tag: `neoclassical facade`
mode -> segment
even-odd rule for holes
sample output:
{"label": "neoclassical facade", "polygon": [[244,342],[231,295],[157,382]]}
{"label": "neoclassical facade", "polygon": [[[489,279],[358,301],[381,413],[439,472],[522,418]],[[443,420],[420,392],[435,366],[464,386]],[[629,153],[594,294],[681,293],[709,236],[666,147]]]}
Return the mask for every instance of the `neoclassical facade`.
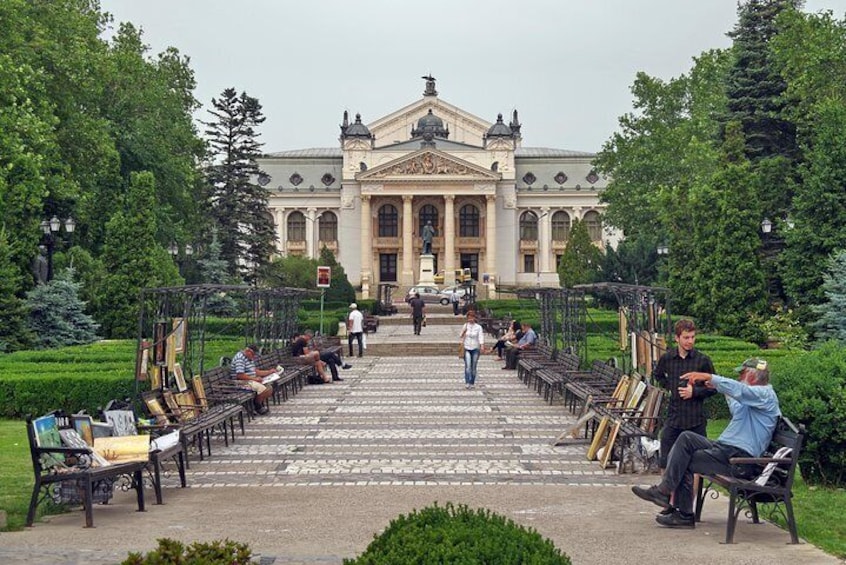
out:
{"label": "neoclassical facade", "polygon": [[269,207],[277,228],[280,254],[318,257],[323,245],[334,251],[353,285],[360,285],[363,299],[372,296],[374,285],[386,281],[409,287],[417,281],[422,243],[420,235],[428,220],[437,228],[432,245],[436,272],[470,268],[475,279],[493,285],[552,286],[559,284],[556,269],[574,219],[584,220],[595,243],[618,243],[619,233],[603,229],[600,219],[603,208],[598,197],[607,182],[590,165],[595,154],[558,149],[523,147],[521,129],[516,110],[507,125],[500,114],[493,124],[439,98],[433,77],[427,77],[422,99],[365,125],[358,114],[352,122],[344,112],[339,147],[303,149],[268,154],[258,161],[263,173],[258,180],[269,192]]}

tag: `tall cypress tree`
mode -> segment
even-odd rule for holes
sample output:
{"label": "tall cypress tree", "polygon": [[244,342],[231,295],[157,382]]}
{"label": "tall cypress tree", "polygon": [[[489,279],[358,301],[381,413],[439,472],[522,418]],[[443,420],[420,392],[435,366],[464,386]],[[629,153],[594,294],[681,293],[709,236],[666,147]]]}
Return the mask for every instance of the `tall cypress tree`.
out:
{"label": "tall cypress tree", "polygon": [[220,99],[212,99],[213,109],[208,112],[216,119],[206,123],[206,132],[212,151],[213,163],[205,170],[209,187],[208,202],[210,213],[218,229],[221,245],[221,257],[227,262],[229,273],[254,281],[256,269],[268,262],[275,247],[276,238],[273,220],[267,209],[268,200],[266,191],[256,183],[260,172],[256,159],[261,156],[258,126],[265,121],[259,101],[243,93],[239,96],[232,87],[222,92]]}
{"label": "tall cypress tree", "polygon": [[602,253],[591,241],[586,224],[578,219],[573,222],[566,247],[561,259],[558,271],[561,286],[567,288],[571,287],[577,284],[585,284],[595,282],[599,276],[602,265]]}

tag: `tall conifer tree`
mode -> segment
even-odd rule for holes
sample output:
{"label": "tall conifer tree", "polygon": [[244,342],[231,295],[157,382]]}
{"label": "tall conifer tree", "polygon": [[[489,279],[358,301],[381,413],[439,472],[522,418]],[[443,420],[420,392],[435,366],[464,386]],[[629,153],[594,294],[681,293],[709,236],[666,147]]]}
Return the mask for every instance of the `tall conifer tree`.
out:
{"label": "tall conifer tree", "polygon": [[273,251],[276,239],[273,221],[267,209],[268,200],[266,190],[257,184],[260,173],[256,160],[261,155],[258,128],[265,120],[258,100],[243,93],[239,96],[233,88],[228,88],[217,98],[212,100],[213,109],[208,112],[216,119],[206,123],[206,134],[210,143],[213,162],[206,170],[209,187],[208,204],[219,234],[221,245],[221,257],[226,261],[231,274],[241,276],[248,280],[254,280],[256,269],[268,262]]}

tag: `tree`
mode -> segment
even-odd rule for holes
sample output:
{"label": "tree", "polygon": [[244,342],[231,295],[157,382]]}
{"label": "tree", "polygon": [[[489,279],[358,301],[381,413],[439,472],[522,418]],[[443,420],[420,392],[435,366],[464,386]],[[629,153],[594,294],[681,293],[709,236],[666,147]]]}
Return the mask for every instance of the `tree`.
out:
{"label": "tree", "polygon": [[577,284],[585,284],[595,282],[599,275],[602,262],[602,253],[591,241],[586,224],[577,218],[572,225],[567,244],[561,259],[558,271],[561,287],[570,288]]}
{"label": "tree", "polygon": [[268,262],[275,248],[276,237],[273,220],[267,210],[267,192],[256,183],[260,172],[256,160],[260,155],[259,134],[256,129],[264,120],[258,100],[243,93],[238,97],[234,88],[225,89],[220,98],[212,100],[213,110],[208,111],[216,120],[205,124],[214,163],[205,169],[209,192],[207,203],[221,239],[222,257],[227,262],[230,273],[254,281],[256,271]]}
{"label": "tree", "polygon": [[26,313],[24,303],[14,294],[20,286],[20,273],[18,267],[13,263],[5,228],[0,224],[0,352],[6,352],[25,347],[30,337],[25,325]]}
{"label": "tree", "polygon": [[331,279],[330,286],[326,291],[325,298],[327,301],[348,302],[355,302],[355,291],[348,279],[343,267],[338,263],[334,253],[324,245],[321,249],[319,261],[319,265],[331,267]]}
{"label": "tree", "polygon": [[155,237],[157,227],[154,209],[155,197],[154,179],[152,173],[132,173],[130,187],[124,203],[107,223],[103,260],[107,273],[103,283],[102,306],[97,318],[102,324],[107,337],[114,338],[135,337],[138,327],[139,295],[141,288],[171,286],[183,283],[176,266],[166,250],[157,244]]}
{"label": "tree", "polygon": [[[212,229],[212,239],[206,250],[205,257],[198,260],[202,283],[217,285],[234,284],[227,270],[227,263],[220,256],[221,248],[216,229]],[[212,314],[225,316],[233,314],[236,309],[236,302],[231,296],[224,294],[215,294],[209,296],[206,301],[206,311]]]}
{"label": "tree", "polygon": [[697,291],[690,310],[703,327],[717,330],[725,334],[760,342],[764,338],[752,320],[766,311],[767,289],[758,253],[760,247],[759,224],[759,211],[754,200],[755,188],[750,162],[745,158],[742,132],[740,123],[730,123],[727,127],[723,167],[714,176],[711,182],[702,186],[692,194],[692,203],[696,209],[712,211],[707,221],[697,223],[694,227],[691,240],[695,243],[695,263],[687,274]]}
{"label": "tree", "polygon": [[37,349],[43,349],[90,343],[98,339],[97,334],[99,326],[92,317],[84,313],[85,303],[78,297],[81,285],[73,280],[74,270],[69,268],[62,272],[50,282],[38,286],[27,293],[26,305],[29,312],[28,325],[34,337],[33,345]]}
{"label": "tree", "polygon": [[820,316],[815,325],[817,332],[816,337],[821,340],[834,339],[842,344],[846,344],[846,250],[839,250],[831,256],[827,262],[827,272],[824,274],[822,288],[827,301],[814,307],[814,311]]}
{"label": "tree", "polygon": [[277,258],[268,264],[261,266],[258,272],[258,280],[262,286],[302,288],[312,289],[316,288],[316,276],[318,261],[305,257],[292,255]]}

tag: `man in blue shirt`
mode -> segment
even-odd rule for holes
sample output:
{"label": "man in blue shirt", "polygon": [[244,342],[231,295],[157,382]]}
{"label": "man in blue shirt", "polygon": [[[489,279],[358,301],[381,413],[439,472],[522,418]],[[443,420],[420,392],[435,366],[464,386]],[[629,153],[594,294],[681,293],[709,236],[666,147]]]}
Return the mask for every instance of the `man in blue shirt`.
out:
{"label": "man in blue shirt", "polygon": [[230,375],[244,388],[248,388],[257,394],[254,400],[256,411],[260,414],[265,414],[269,411],[266,402],[272,395],[273,390],[262,383],[264,377],[274,373],[276,369],[256,369],[255,360],[260,349],[258,345],[252,344],[233,355],[230,367]]}
{"label": "man in blue shirt", "polygon": [[524,322],[522,325],[523,335],[514,347],[508,347],[505,354],[506,360],[506,364],[503,369],[513,370],[517,368],[518,357],[520,352],[526,349],[530,349],[535,347],[537,343],[537,335],[531,327],[530,323]]}
{"label": "man in blue shirt", "polygon": [[751,358],[735,369],[740,373],[738,381],[707,373],[693,372],[682,375],[692,384],[701,382],[725,395],[732,417],[730,423],[715,442],[690,431],[682,432],[669,454],[665,473],[660,484],[646,488],[635,486],[631,489],[637,496],[665,508],[672,508],[669,497],[674,493],[675,511],[669,514],[659,514],[655,520],[663,526],[678,528],[694,528],[692,478],[694,473],[731,475],[732,471],[729,459],[735,457],[760,457],[770,443],[772,435],[781,414],[778,399],[769,381],[767,361]]}

